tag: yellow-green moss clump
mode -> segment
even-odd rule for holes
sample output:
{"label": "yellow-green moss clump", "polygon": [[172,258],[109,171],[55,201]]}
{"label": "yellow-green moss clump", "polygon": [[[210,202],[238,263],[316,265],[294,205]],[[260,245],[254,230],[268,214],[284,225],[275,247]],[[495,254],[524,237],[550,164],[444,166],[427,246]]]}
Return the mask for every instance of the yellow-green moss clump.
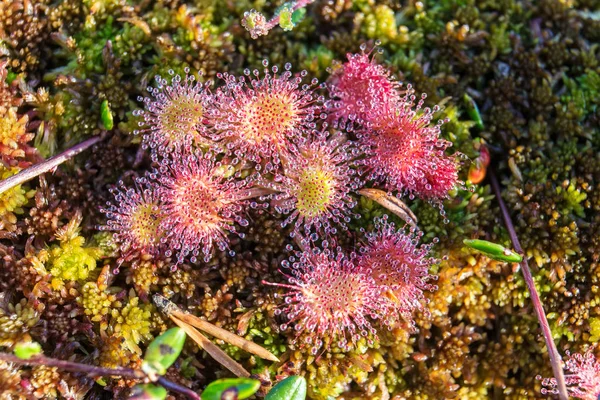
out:
{"label": "yellow-green moss clump", "polygon": [[141,342],[147,342],[152,339],[151,328],[152,308],[141,305],[139,305],[139,298],[133,296],[122,309],[113,309],[111,312],[112,319],[109,328],[115,334],[124,338],[124,346],[131,351],[141,355],[142,351],[138,345]]}

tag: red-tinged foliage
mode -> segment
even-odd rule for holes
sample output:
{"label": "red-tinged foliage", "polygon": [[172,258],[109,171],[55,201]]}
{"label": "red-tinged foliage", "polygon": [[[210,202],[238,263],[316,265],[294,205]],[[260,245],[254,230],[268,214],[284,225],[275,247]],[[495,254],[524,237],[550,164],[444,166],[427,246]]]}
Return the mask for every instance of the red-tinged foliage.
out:
{"label": "red-tinged foliage", "polygon": [[352,261],[340,254],[336,256],[332,253],[310,250],[299,254],[282,265],[290,267],[289,284],[271,284],[284,288],[284,306],[277,311],[278,314],[284,314],[289,321],[280,327],[285,330],[292,323],[297,336],[303,335],[303,339],[311,346],[311,350],[315,355],[320,347],[332,345],[321,340],[325,337],[337,338],[339,347],[344,348],[351,347],[364,336],[370,343],[376,336],[376,330],[373,325],[376,322],[388,325],[391,312],[389,301],[381,296],[379,287],[371,277],[361,273]]}
{"label": "red-tinged foliage", "polygon": [[210,98],[208,88],[210,82],[204,84],[197,81],[193,75],[187,75],[190,70],[186,69],[186,76],[182,78],[170,71],[171,76],[170,80],[156,76],[157,88],[147,88],[152,97],[139,98],[145,104],[145,110],[136,110],[133,115],[140,116],[144,119],[139,125],[144,129],[133,132],[144,134],[143,143],[152,150],[153,155],[167,153],[183,148],[189,149],[191,145],[208,142],[204,120],[205,109]]}
{"label": "red-tinged foliage", "polygon": [[121,181],[117,187],[111,190],[115,201],[107,203],[107,207],[101,210],[107,215],[107,224],[100,229],[115,232],[115,239],[120,245],[125,258],[131,253],[142,253],[157,256],[164,250],[160,240],[164,238],[164,231],[159,227],[164,217],[164,208],[153,186],[145,179],[139,179],[133,188],[128,188]]}
{"label": "red-tinged foliage", "polygon": [[344,134],[339,131],[331,137],[325,132],[312,135],[289,148],[282,156],[282,167],[271,182],[265,182],[265,186],[277,192],[271,196],[271,204],[277,211],[288,215],[283,225],[294,224],[296,230],[313,231],[330,234],[337,233],[336,225],[345,228],[350,220],[351,210],[357,203],[349,194],[358,189],[360,183],[352,166],[357,149],[344,139]]}
{"label": "red-tinged foliage", "polygon": [[346,55],[349,60],[333,71],[328,84],[329,93],[332,100],[327,103],[329,116],[335,119],[344,119],[357,122],[361,124],[374,123],[379,119],[378,109],[388,103],[397,101],[400,96],[401,85],[392,78],[388,69],[376,63],[370,52],[365,52],[366,46],[362,45],[362,53]]}
{"label": "red-tinged foliage", "polygon": [[396,228],[394,224],[387,221],[387,215],[376,221],[376,230],[365,235],[367,241],[365,247],[361,248],[356,262],[362,273],[372,277],[381,289],[381,295],[388,297],[397,311],[408,321],[412,321],[412,315],[415,310],[422,309],[425,300],[424,291],[434,291],[437,287],[429,282],[438,278],[429,273],[430,267],[439,261],[429,256],[432,245],[417,245],[422,234],[413,232],[406,233]]}
{"label": "red-tinged foliage", "polygon": [[217,90],[211,105],[206,112],[207,122],[211,128],[212,138],[226,150],[239,158],[259,163],[268,171],[272,170],[279,162],[280,153],[289,147],[291,142],[311,132],[316,127],[315,120],[320,117],[322,99],[313,92],[318,81],[314,78],[310,84],[301,84],[307,72],[303,70],[298,77],[291,74],[291,64],[286,64],[283,73],[279,74],[276,65],[270,71],[265,60],[264,77],[257,71],[244,70],[245,76],[238,77],[225,73],[218,76],[224,80],[225,85]]}
{"label": "red-tinged foliage", "polygon": [[224,176],[227,169],[222,167],[220,163],[214,161],[215,157],[213,153],[183,153],[177,152],[171,157],[162,159],[157,177],[159,195],[164,204],[164,217],[161,226],[165,233],[164,241],[168,247],[167,257],[176,252],[179,264],[189,255],[191,261],[195,262],[198,255],[202,253],[205,259],[209,258],[215,246],[222,250],[228,249],[227,232],[236,232],[235,223],[245,226],[249,223],[244,217],[251,180]]}
{"label": "red-tinged foliage", "polygon": [[[587,400],[597,400],[600,396],[600,362],[591,351],[584,354],[571,354],[567,353],[569,357],[565,364],[565,380],[569,395],[575,398]],[[546,378],[541,382],[545,388],[541,390],[543,394],[558,394],[556,378]]]}
{"label": "red-tinged foliage", "polygon": [[360,141],[369,155],[361,162],[367,172],[367,178],[382,183],[389,191],[398,191],[432,201],[438,201],[447,197],[450,190],[461,184],[458,178],[458,161],[456,155],[449,155],[445,152],[452,144],[440,137],[440,124],[432,124],[433,115],[439,108],[422,108],[425,95],[417,103],[412,89],[409,84],[408,91],[397,101],[377,110],[378,120],[370,125],[360,136]]}

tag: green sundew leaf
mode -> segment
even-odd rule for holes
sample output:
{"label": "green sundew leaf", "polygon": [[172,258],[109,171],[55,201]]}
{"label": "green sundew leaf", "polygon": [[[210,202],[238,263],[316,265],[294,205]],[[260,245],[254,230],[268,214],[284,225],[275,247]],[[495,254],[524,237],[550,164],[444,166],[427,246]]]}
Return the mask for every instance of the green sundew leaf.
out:
{"label": "green sundew leaf", "polygon": [[109,130],[113,129],[114,125],[114,122],[112,112],[109,105],[108,100],[105,99],[102,103],[101,106],[101,121],[104,128],[104,129]]}
{"label": "green sundew leaf", "polygon": [[249,10],[251,11],[246,11],[244,14],[244,20],[245,25],[248,30],[253,30],[260,26],[264,24],[264,16],[259,12],[255,10]]}
{"label": "green sundew leaf", "polygon": [[295,25],[293,21],[293,12],[291,7],[284,5],[280,10],[278,14],[279,18],[280,18],[279,22],[279,26],[285,31],[289,31],[293,29]]}
{"label": "green sundew leaf", "polygon": [[294,25],[295,25],[302,21],[304,18],[306,14],[306,9],[304,8],[299,8],[292,13],[291,20]]}
{"label": "green sundew leaf", "polygon": [[266,396],[264,400],[302,400],[306,399],[307,385],[305,378],[298,376],[290,376],[274,386]]}
{"label": "green sundew leaf", "polygon": [[22,342],[24,343],[19,343],[15,346],[14,353],[17,357],[21,359],[26,360],[32,357],[41,353],[42,351],[40,344],[36,342]]}
{"label": "green sundew leaf", "polygon": [[201,400],[219,400],[229,398],[228,395],[232,398],[241,399],[245,399],[253,395],[260,387],[260,381],[248,378],[229,378],[225,379],[220,379],[213,382],[208,385],[201,395]]}
{"label": "green sundew leaf", "polygon": [[151,384],[145,384],[141,385],[136,385],[132,390],[129,399],[140,400],[164,400],[167,396],[168,392],[164,387]]}
{"label": "green sundew leaf", "polygon": [[472,97],[467,94],[465,94],[463,98],[467,105],[467,112],[470,118],[475,122],[476,126],[480,129],[484,129],[484,125],[481,116],[480,112],[476,103]]}
{"label": "green sundew leaf", "polygon": [[480,252],[495,260],[501,261],[512,262],[522,262],[522,256],[513,251],[498,244],[483,240],[473,239],[466,239],[462,242],[467,246]]}
{"label": "green sundew leaf", "polygon": [[146,351],[142,365],[142,370],[150,375],[164,375],[169,367],[175,362],[182,350],[186,337],[185,333],[180,327],[175,327],[168,330],[153,340],[149,345]]}

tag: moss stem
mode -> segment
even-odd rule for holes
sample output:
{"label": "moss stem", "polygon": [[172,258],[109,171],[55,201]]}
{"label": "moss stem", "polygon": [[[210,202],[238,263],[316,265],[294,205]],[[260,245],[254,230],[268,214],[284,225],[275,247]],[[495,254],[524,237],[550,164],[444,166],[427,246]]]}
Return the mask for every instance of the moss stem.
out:
{"label": "moss stem", "polygon": [[119,368],[115,369],[98,367],[93,365],[79,363],[52,358],[41,355],[37,355],[27,359],[21,359],[14,355],[6,353],[0,353],[0,360],[20,365],[35,366],[40,366],[55,367],[61,370],[72,372],[77,372],[84,373],[90,376],[96,377],[103,376],[119,376],[132,379],[138,379],[142,380],[146,378],[146,374],[140,370],[136,370],[125,368]]}
{"label": "moss stem", "polygon": [[548,351],[551,364],[557,384],[558,394],[560,400],[568,400],[568,396],[566,387],[561,358],[553,339],[551,330],[545,313],[538,293],[536,289],[532,274],[528,264],[527,258],[521,246],[518,238],[507,207],[501,196],[501,189],[497,178],[492,168],[490,168],[489,173],[492,189],[498,201],[504,221],[513,245],[515,251],[523,256],[520,266],[532,301],[535,312],[540,324]]}

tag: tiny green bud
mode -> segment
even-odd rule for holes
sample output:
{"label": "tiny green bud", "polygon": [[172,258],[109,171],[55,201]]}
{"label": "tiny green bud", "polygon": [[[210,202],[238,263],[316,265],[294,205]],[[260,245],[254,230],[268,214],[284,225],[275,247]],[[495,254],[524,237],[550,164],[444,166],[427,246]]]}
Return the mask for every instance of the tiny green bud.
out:
{"label": "tiny green bud", "polygon": [[298,376],[290,376],[274,386],[266,396],[264,400],[302,400],[306,399],[307,385],[305,378]]}
{"label": "tiny green bud", "polygon": [[201,395],[201,400],[214,400],[237,399],[245,399],[253,395],[260,387],[260,381],[248,378],[227,378],[217,380],[208,385]]}
{"label": "tiny green bud", "polygon": [[512,262],[522,262],[522,256],[507,248],[498,244],[483,240],[473,239],[466,239],[462,242],[467,246],[480,252],[495,260],[501,261]]}
{"label": "tiny green bud", "polygon": [[142,370],[149,375],[151,379],[157,375],[164,375],[169,367],[175,362],[182,350],[186,337],[185,333],[180,327],[175,327],[168,330],[153,340],[148,346],[142,365]]}
{"label": "tiny green bud", "polygon": [[141,385],[136,385],[131,391],[129,399],[140,400],[164,400],[167,396],[167,391],[164,387],[151,384],[145,384]]}
{"label": "tiny green bud", "polygon": [[231,165],[227,164],[215,168],[214,174],[222,176],[224,178],[228,178],[232,177],[235,173],[236,172],[235,168]]}
{"label": "tiny green bud", "polygon": [[14,353],[18,358],[26,360],[32,357],[41,353],[42,351],[40,344],[36,342],[23,342],[17,344],[14,349]]}
{"label": "tiny green bud", "polygon": [[112,112],[109,105],[108,100],[105,99],[101,104],[101,121],[104,129],[109,130],[113,129],[114,125],[114,122]]}

